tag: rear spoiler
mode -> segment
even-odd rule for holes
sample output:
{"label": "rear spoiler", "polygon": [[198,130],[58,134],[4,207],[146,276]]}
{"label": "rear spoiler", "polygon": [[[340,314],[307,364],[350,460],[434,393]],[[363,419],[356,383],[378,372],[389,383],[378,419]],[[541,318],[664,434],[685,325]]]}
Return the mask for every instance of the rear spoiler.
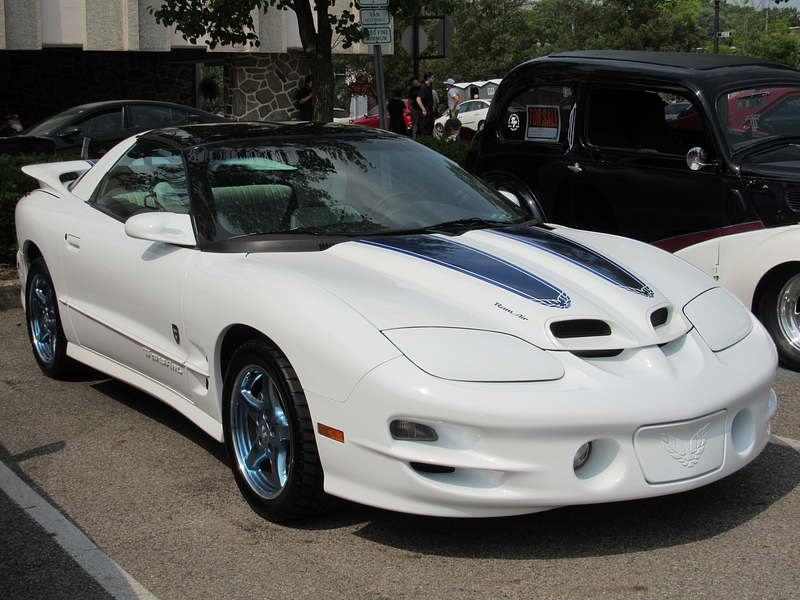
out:
{"label": "rear spoiler", "polygon": [[[91,168],[94,163],[86,160],[77,160],[75,161],[57,162],[36,164],[23,166],[21,170],[28,175],[35,178],[39,183],[40,188],[46,190],[50,190],[60,195],[70,192],[60,178],[64,175],[74,173],[79,177]],[[73,181],[76,177],[69,179]]]}

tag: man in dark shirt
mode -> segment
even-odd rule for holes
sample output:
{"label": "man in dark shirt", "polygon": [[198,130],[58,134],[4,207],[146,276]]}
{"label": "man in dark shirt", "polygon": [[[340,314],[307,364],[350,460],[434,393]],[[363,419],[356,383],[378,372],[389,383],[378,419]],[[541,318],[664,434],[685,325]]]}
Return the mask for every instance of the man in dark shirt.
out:
{"label": "man in dark shirt", "polygon": [[420,86],[418,78],[414,77],[411,81],[411,87],[408,94],[408,103],[411,113],[411,120],[412,138],[416,139],[416,137],[422,114],[416,100],[419,92]]}
{"label": "man in dark shirt", "polygon": [[313,81],[311,75],[305,77],[305,85],[303,88],[299,88],[297,98],[297,104],[300,112],[299,117],[301,121],[311,121],[313,116],[314,101],[313,90]]}
{"label": "man in dark shirt", "polygon": [[420,87],[420,91],[417,97],[417,103],[421,110],[422,114],[422,118],[418,133],[424,135],[433,135],[434,117],[434,104],[432,88],[434,77],[432,72],[426,72],[424,76],[424,82]]}

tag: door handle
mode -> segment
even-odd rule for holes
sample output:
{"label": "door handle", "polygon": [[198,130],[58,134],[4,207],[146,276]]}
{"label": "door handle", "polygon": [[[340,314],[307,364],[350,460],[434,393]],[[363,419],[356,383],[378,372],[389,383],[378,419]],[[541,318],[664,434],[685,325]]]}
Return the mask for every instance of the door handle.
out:
{"label": "door handle", "polygon": [[80,251],[80,238],[74,235],[70,234],[65,234],[65,238],[67,249],[76,252]]}
{"label": "door handle", "polygon": [[568,165],[567,168],[573,172],[578,173],[582,171],[582,169],[578,163],[577,162],[573,165]]}

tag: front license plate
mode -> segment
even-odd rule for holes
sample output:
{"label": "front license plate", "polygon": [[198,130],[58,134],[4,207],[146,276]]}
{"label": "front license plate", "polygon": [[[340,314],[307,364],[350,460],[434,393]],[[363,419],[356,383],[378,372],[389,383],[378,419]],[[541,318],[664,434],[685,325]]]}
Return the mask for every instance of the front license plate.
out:
{"label": "front license plate", "polygon": [[711,415],[689,421],[642,427],[634,435],[634,446],[641,469],[649,483],[666,483],[694,478],[720,468],[724,462],[726,410],[722,410]]}

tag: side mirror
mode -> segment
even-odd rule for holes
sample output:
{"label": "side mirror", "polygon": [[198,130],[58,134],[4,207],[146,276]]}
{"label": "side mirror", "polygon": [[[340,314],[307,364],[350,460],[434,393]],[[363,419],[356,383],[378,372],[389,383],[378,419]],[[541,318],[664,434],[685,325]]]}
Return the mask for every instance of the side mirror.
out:
{"label": "side mirror", "polygon": [[686,160],[687,165],[691,170],[696,171],[708,166],[714,166],[714,163],[707,162],[707,152],[701,147],[694,147],[687,153]]}
{"label": "side mirror", "polygon": [[165,212],[149,212],[132,216],[125,222],[125,232],[130,237],[143,240],[181,246],[196,246],[196,240],[190,215]]}
{"label": "side mirror", "polygon": [[69,127],[57,136],[66,139],[82,134],[80,128],[76,127]]}

